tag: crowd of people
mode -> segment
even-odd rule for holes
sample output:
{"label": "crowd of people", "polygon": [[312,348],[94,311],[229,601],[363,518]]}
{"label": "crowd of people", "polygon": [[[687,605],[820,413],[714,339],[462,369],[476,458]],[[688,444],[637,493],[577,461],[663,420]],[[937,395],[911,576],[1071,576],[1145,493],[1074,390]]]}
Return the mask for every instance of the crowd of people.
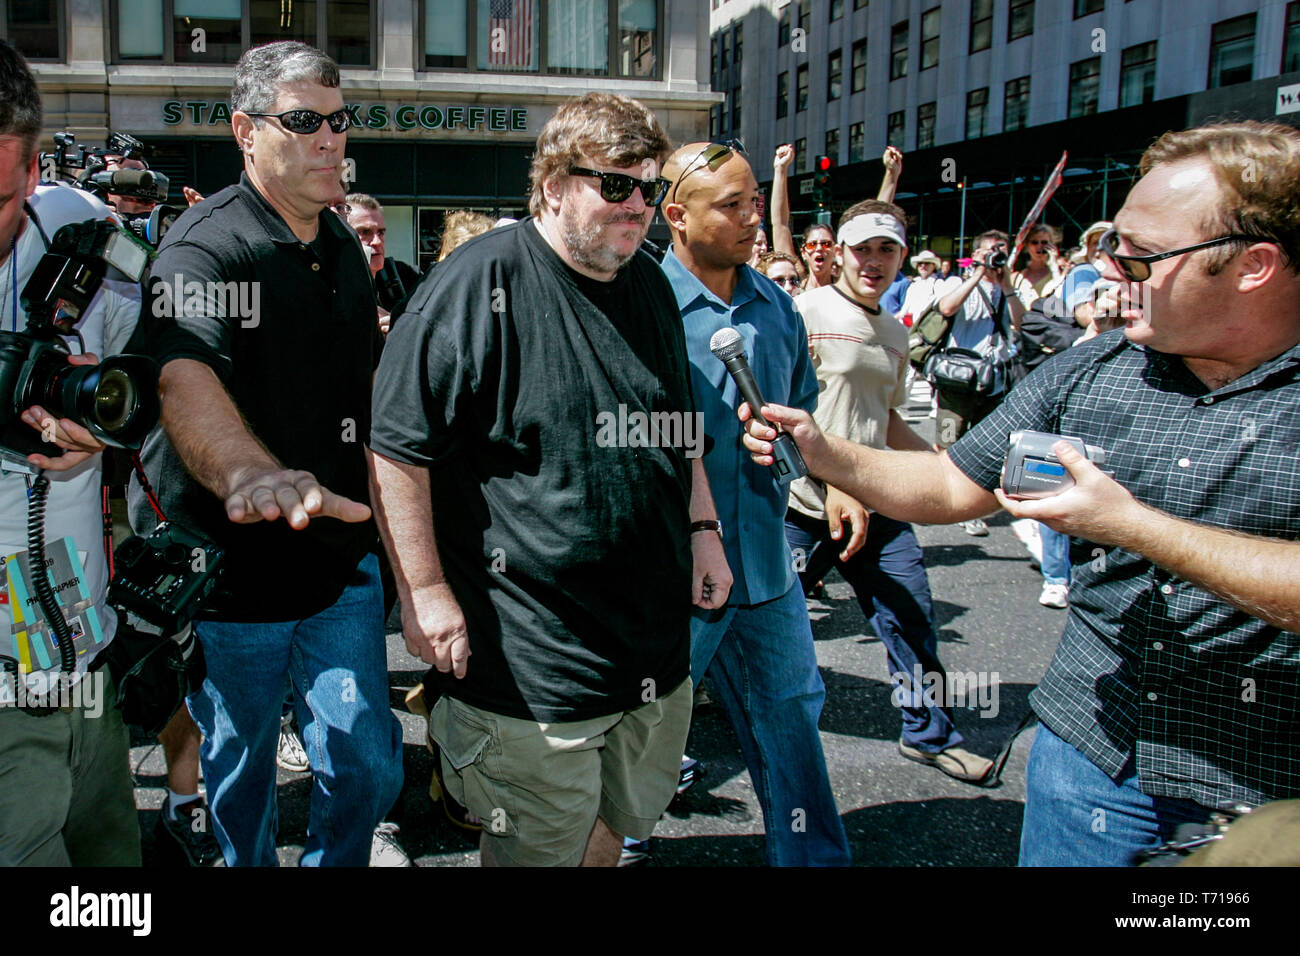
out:
{"label": "crowd of people", "polygon": [[[340,182],[349,124],[335,62],[313,47],[286,41],[247,50],[235,68],[231,129],[245,162],[240,182],[192,204],[162,241],[151,273],[208,290],[247,283],[259,298],[259,318],[216,303],[173,309],[149,278],[133,297],[105,288],[80,321],[84,352],[150,354],[160,366],[161,420],[141,449],[156,511],[137,475],[128,490],[131,528],[148,534],[162,513],[223,549],[225,578],[193,622],[207,674],[169,725],[169,796],[159,826],[197,864],[276,865],[276,761],[313,775],[304,865],[364,866],[396,841],[387,817],[404,785],[400,727],[390,708],[384,622],[396,604],[407,649],[431,668],[409,705],[425,716],[440,794],[456,824],[478,833],[483,865],[615,865],[644,843],[695,764],[686,754],[695,693],[704,677],[733,724],[763,817],[769,865],[844,866],[853,861],[817,730],[825,697],[804,592],[836,567],[885,646],[900,709],[899,754],[976,787],[997,780],[993,761],[966,749],[945,694],[929,580],[911,522],[965,524],[974,535],[999,507],[1039,528],[1045,605],[1069,608],[1061,644],[1031,701],[1040,723],[1029,760],[1021,865],[1120,865],[1227,803],[1253,805],[1300,796],[1300,707],[1293,693],[1300,656],[1300,477],[1293,465],[1300,335],[1300,131],[1256,122],[1204,127],[1161,136],[1115,221],[1085,229],[1074,257],[1046,225],[1030,232],[1023,264],[997,230],[976,237],[968,265],[909,250],[907,213],[893,202],[904,158],[889,150],[880,194],[804,231],[797,253],[784,180],[794,151],[780,147],[767,231],[755,174],[739,143],[672,146],[653,111],[626,96],[592,92],[560,104],[538,135],[525,220],[450,222],[442,259],[421,277],[386,257],[382,206]],[[121,715],[0,708],[0,864],[138,864],[141,850]],[[0,40],[0,251],[9,248],[0,302],[14,301],[52,227],[73,215],[68,186],[36,186],[41,104],[26,64]],[[51,482],[47,533],[79,543],[92,600],[115,631],[100,535],[101,443],[76,423],[31,408],[23,417],[64,452],[29,459]],[[1008,497],[999,487],[1008,434],[1022,429],[1071,436],[1106,450],[1105,472],[1062,441],[1053,450],[1073,486],[1041,501]],[[935,382],[936,440],[924,439],[900,415],[914,378],[909,327],[936,311],[948,325],[923,373]],[[765,404],[758,418],[713,346],[738,332]],[[21,541],[25,476],[4,472],[0,541]],[[788,485],[770,472],[778,427],[797,444],[809,473]],[[658,262],[644,242],[657,211],[673,238]],[[101,645],[76,663],[80,680],[103,674]],[[923,694],[914,673],[941,680]]]}

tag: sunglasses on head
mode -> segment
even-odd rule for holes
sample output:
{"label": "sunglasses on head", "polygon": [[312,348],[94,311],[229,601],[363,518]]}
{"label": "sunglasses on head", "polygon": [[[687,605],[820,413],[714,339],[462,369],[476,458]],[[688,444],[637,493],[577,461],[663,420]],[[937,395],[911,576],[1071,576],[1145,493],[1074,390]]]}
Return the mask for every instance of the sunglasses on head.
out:
{"label": "sunglasses on head", "polygon": [[834,247],[834,242],[829,239],[815,239],[805,241],[804,246],[805,250],[812,252],[818,249],[830,249]]}
{"label": "sunglasses on head", "polygon": [[662,177],[646,180],[637,179],[624,174],[599,171],[575,166],[571,166],[568,171],[570,175],[600,178],[600,196],[606,201],[612,203],[621,203],[630,197],[635,189],[639,188],[645,204],[652,207],[661,204],[670,182]]}
{"label": "sunglasses on head", "polygon": [[1115,265],[1118,270],[1129,282],[1141,282],[1150,278],[1152,263],[1170,258],[1190,252],[1231,242],[1244,242],[1253,243],[1267,241],[1259,238],[1242,234],[1230,234],[1185,247],[1161,253],[1143,256],[1121,255],[1117,253],[1121,239],[1117,231],[1113,227],[1102,234],[1098,242],[1098,251],[1105,254]]}
{"label": "sunglasses on head", "polygon": [[675,201],[677,190],[683,180],[693,172],[703,168],[714,171],[734,152],[744,156],[748,156],[743,143],[739,138],[729,140],[724,143],[709,143],[685,165],[673,186],[673,195],[671,201]]}
{"label": "sunglasses on head", "polygon": [[308,135],[316,132],[323,122],[327,122],[331,131],[337,134],[345,132],[352,125],[347,109],[341,109],[327,116],[308,109],[294,109],[278,114],[255,112],[245,113],[251,117],[276,118],[286,130],[297,134]]}

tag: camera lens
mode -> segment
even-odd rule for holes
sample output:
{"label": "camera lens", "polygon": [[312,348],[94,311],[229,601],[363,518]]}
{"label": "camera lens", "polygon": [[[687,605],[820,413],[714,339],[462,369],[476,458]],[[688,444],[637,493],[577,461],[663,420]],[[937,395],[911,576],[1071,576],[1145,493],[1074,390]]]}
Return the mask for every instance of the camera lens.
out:
{"label": "camera lens", "polygon": [[99,427],[110,433],[117,433],[132,419],[138,406],[138,395],[135,384],[121,368],[110,368],[101,375],[98,384],[94,387],[93,404],[93,417]]}
{"label": "camera lens", "polygon": [[989,267],[996,269],[1004,267],[1007,263],[1008,259],[1008,254],[998,251],[990,255],[987,261]]}

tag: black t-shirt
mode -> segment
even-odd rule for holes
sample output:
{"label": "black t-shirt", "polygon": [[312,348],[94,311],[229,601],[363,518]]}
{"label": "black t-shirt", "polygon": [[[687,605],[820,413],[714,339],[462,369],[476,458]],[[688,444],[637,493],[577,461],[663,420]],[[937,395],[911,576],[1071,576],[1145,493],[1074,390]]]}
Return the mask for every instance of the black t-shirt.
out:
{"label": "black t-shirt", "polygon": [[[301,242],[246,177],[183,214],[169,230],[145,284],[145,306],[131,350],[149,353],[162,364],[182,357],[209,364],[232,397],[252,432],[285,467],[309,471],[329,490],[361,502],[369,502],[364,444],[370,425],[370,386],[381,344],[370,277],[356,239],[338,217],[326,209],[319,217],[319,237],[310,244]],[[144,443],[142,461],[169,520],[207,535],[226,551],[226,572],[207,618],[235,621],[291,621],[314,615],[336,602],[377,535],[372,520],[349,525],[332,518],[313,520],[305,530],[294,531],[285,520],[234,525],[226,516],[223,502],[189,476],[160,427]],[[129,493],[133,527],[142,534],[156,524],[154,516],[134,478]]]}
{"label": "black t-shirt", "polygon": [[691,463],[682,447],[628,447],[620,422],[641,414],[694,415],[681,317],[666,279],[649,256],[639,253],[609,284],[588,280],[567,267],[528,220],[478,236],[423,279],[388,340],[376,379],[371,448],[390,459],[430,468],[435,533],[446,577],[465,615],[472,654],[465,679],[429,672],[440,691],[497,713],[542,721],[580,720],[638,707],[652,695],[664,696],[688,676],[691,561],[689,530]]}

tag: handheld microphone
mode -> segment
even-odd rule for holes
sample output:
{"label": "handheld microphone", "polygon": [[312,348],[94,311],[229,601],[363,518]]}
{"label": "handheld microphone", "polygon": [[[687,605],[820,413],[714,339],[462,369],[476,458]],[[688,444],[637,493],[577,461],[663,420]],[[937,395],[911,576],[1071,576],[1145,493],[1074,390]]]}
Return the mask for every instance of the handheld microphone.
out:
{"label": "handheld microphone", "polygon": [[[733,328],[727,327],[719,330],[711,337],[709,345],[711,352],[723,362],[736,384],[742,396],[749,405],[754,419],[765,426],[769,425],[759,410],[764,403],[744,350],[744,342],[739,332]],[[779,484],[786,484],[809,473],[797,446],[788,433],[780,433],[772,440],[773,472]]]}
{"label": "handheld microphone", "polygon": [[397,270],[396,261],[390,256],[375,276],[375,283],[378,289],[384,293],[390,302],[397,304],[406,294],[406,290]]}
{"label": "handheld microphone", "polygon": [[117,193],[124,189],[145,190],[150,190],[154,188],[156,180],[155,175],[151,170],[143,169],[117,169],[110,171],[104,171],[93,173],[89,178],[91,182],[112,192]]}

